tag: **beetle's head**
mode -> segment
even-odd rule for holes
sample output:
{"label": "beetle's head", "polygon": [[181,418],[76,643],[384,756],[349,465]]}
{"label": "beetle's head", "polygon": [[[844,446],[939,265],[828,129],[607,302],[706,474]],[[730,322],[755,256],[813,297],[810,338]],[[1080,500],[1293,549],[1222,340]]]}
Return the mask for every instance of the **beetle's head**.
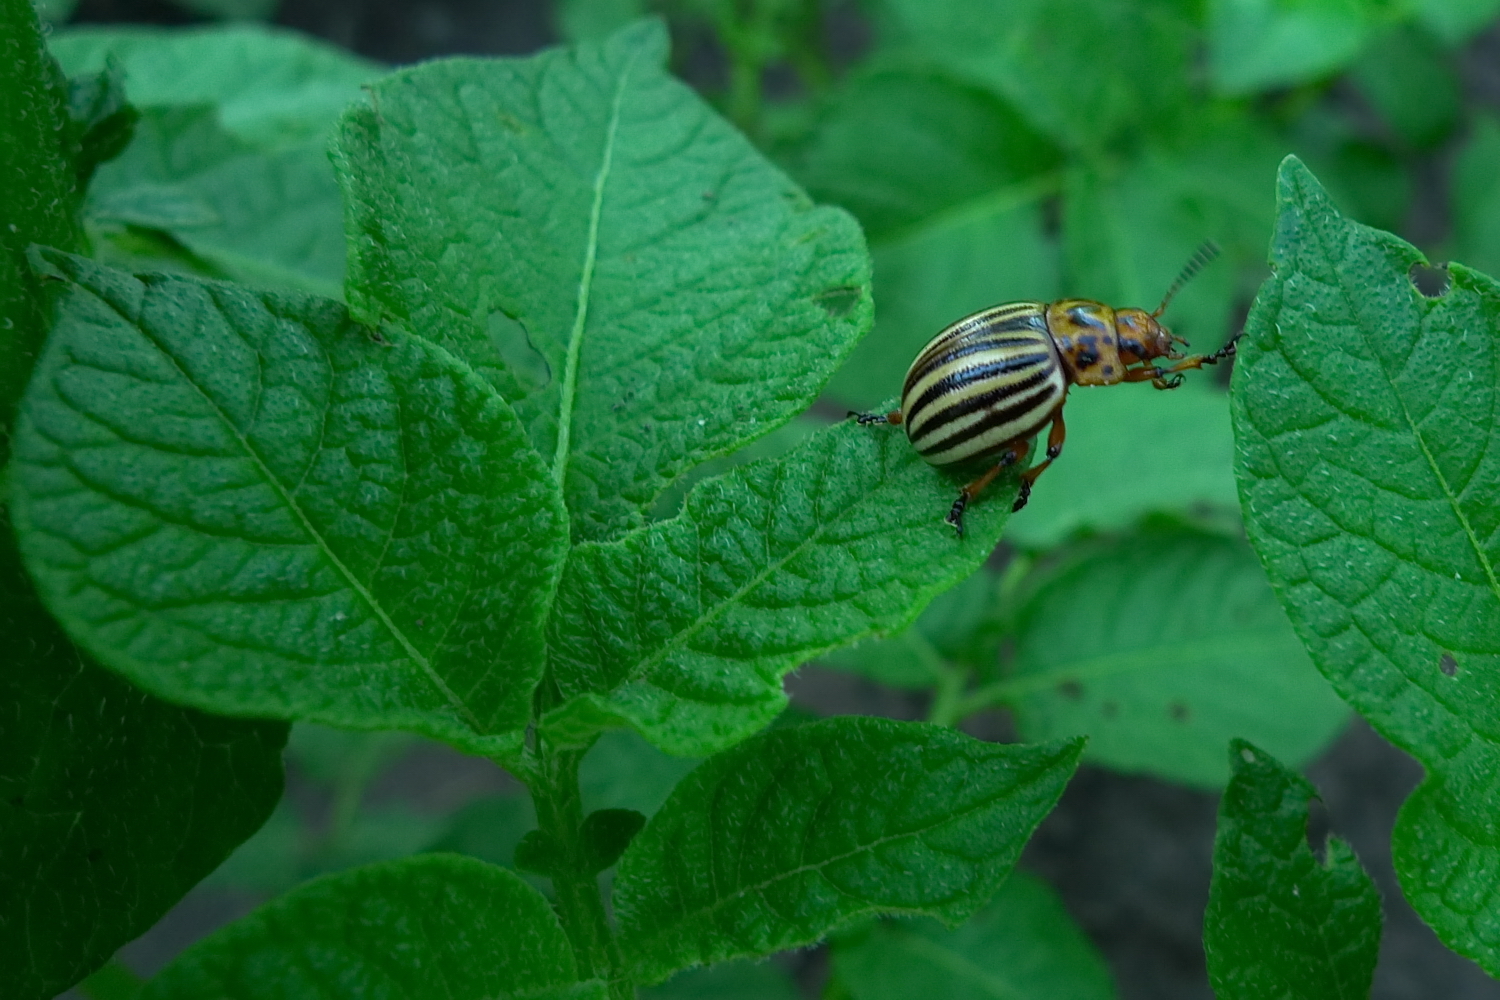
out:
{"label": "beetle's head", "polygon": [[1179,359],[1185,356],[1175,348],[1174,343],[1187,346],[1187,342],[1158,322],[1154,315],[1141,309],[1128,308],[1116,310],[1115,322],[1123,361],[1128,364],[1158,358]]}

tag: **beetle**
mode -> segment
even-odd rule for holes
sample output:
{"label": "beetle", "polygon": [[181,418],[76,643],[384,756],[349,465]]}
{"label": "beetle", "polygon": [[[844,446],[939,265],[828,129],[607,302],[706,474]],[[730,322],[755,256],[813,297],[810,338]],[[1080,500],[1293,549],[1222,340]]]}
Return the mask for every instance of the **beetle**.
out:
{"label": "beetle", "polygon": [[[1157,321],[1181,287],[1219,254],[1211,242],[1198,247],[1153,313],[1137,308],[1117,309],[1092,299],[1065,299],[1049,303],[1017,302],[994,306],[964,317],[940,331],[915,357],[904,380],[900,408],[885,414],[850,412],[860,425],[883,423],[904,425],[908,439],[926,461],[939,468],[995,460],[988,470],[961,490],[945,521],[963,535],[963,512],[1002,470],[1021,463],[1029,452],[1032,438],[1050,422],[1045,460],[1023,473],[1013,512],[1025,506],[1037,477],[1062,453],[1066,433],[1062,412],[1069,388],[1149,381],[1160,391],[1182,385],[1183,371],[1210,365],[1233,355],[1239,334],[1212,354],[1185,356],[1173,346],[1189,344]],[[1156,358],[1177,362],[1168,367],[1151,364]]]}

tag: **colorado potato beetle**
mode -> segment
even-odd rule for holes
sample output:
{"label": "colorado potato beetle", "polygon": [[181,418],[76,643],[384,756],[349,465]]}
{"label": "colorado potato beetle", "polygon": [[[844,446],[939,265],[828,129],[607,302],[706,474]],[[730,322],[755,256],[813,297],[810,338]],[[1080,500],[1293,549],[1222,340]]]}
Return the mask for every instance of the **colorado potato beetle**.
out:
{"label": "colorado potato beetle", "polygon": [[[1216,245],[1207,242],[1195,252],[1153,313],[1137,308],[1116,309],[1100,302],[1082,299],[1002,304],[971,314],[941,330],[918,354],[905,377],[899,409],[883,414],[850,412],[860,424],[886,423],[904,425],[908,439],[927,462],[939,467],[995,461],[984,473],[961,490],[946,519],[962,536],[964,510],[1001,471],[1025,460],[1033,437],[1050,422],[1045,460],[1024,472],[1013,510],[1022,509],[1038,476],[1061,454],[1066,436],[1062,412],[1069,388],[1149,381],[1160,391],[1175,388],[1183,382],[1181,372],[1232,357],[1238,335],[1212,354],[1185,356],[1173,344],[1189,345],[1157,321],[1181,287],[1219,254]],[[1168,368],[1146,363],[1158,358],[1177,362]]]}

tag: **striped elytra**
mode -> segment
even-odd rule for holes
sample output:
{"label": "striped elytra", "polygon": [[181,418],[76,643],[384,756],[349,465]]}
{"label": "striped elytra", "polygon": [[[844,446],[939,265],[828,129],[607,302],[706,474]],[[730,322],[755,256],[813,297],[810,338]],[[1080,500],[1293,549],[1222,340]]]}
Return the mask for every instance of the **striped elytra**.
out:
{"label": "striped elytra", "polygon": [[962,463],[996,455],[1018,438],[1029,438],[1048,422],[1064,398],[1068,384],[1059,361],[1057,348],[1047,328],[1045,303],[1025,302],[999,306],[971,315],[945,328],[925,346],[908,369],[900,402],[908,439],[927,462],[939,466]]}
{"label": "striped elytra", "polygon": [[[1217,254],[1217,248],[1207,242],[1192,256],[1155,311],[1111,306],[1088,299],[1008,303],[976,312],[943,329],[921,350],[907,372],[899,409],[886,413],[850,413],[862,424],[903,424],[912,446],[932,466],[986,463],[990,467],[961,490],[946,519],[962,537],[964,510],[999,473],[1025,461],[1033,438],[1050,422],[1044,459],[1022,473],[1013,510],[1022,509],[1038,476],[1061,454],[1066,438],[1063,409],[1069,388],[1149,382],[1159,390],[1171,390],[1183,382],[1182,372],[1232,357],[1237,336],[1211,354],[1185,356],[1174,345],[1187,343],[1157,321],[1177,291]],[[1167,367],[1153,363],[1158,359],[1175,362]]]}

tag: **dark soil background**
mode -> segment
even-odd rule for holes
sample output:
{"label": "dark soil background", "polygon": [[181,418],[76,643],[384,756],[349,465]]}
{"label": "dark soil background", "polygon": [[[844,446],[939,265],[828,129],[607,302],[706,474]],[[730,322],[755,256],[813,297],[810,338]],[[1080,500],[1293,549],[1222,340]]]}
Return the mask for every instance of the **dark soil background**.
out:
{"label": "dark soil background", "polygon": [[[1208,896],[1217,796],[1143,777],[1084,767],[1028,847],[1023,864],[1058,888],[1068,908],[1110,962],[1123,1000],[1209,1000],[1201,943],[1201,920]],[[1357,721],[1308,771],[1324,802],[1313,823],[1349,840],[1383,892],[1386,920],[1374,989],[1374,1000],[1500,1000],[1500,983],[1443,947],[1403,900],[1391,865],[1390,836],[1399,806],[1422,777],[1422,767]],[[449,54],[521,55],[558,42],[550,5],[544,0],[285,0],[274,20],[382,62],[403,63]],[[369,798],[403,801],[422,811],[448,812],[474,796],[514,786],[510,778],[489,763],[426,745],[387,770]],[[142,974],[148,975],[193,941],[250,909],[259,901],[240,893],[196,892],[121,955]],[[796,704],[820,714],[864,713],[911,719],[925,716],[925,699],[884,689],[852,676],[809,667],[787,681]],[[164,0],[82,0],[71,22],[186,24],[201,20]],[[1435,154],[1405,232],[1420,243],[1435,241],[1448,231],[1445,189],[1447,150]],[[1500,25],[1468,46],[1463,66],[1466,86],[1481,103],[1500,107]],[[820,994],[828,970],[824,948],[782,957],[812,998]],[[829,20],[834,52],[847,58],[858,52],[868,34],[856,15],[845,8]],[[708,39],[693,38],[682,66],[695,83],[715,82],[722,66]],[[328,804],[308,800],[309,785],[294,771],[288,775],[288,794],[313,815]],[[970,723],[969,731],[980,738],[1006,738],[1007,720],[993,715]]]}

